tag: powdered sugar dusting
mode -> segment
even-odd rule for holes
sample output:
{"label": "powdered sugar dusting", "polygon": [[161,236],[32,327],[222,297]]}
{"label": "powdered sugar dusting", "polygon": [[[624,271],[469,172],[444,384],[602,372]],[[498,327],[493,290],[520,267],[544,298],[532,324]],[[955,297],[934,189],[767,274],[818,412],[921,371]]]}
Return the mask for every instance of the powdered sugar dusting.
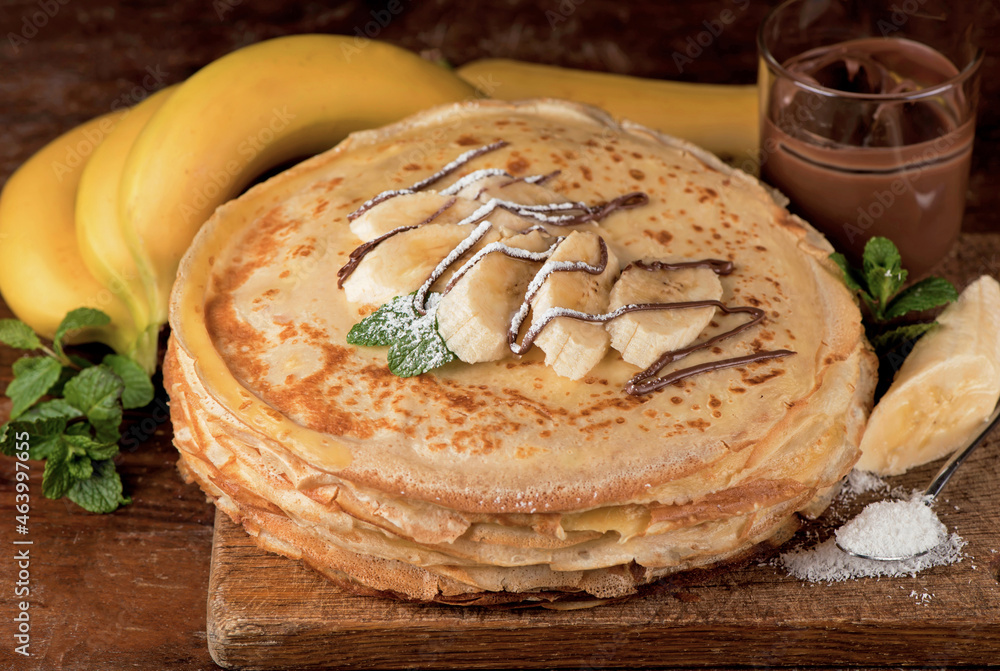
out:
{"label": "powdered sugar dusting", "polygon": [[[881,501],[871,504],[856,518],[858,526],[852,532],[850,524],[843,526],[837,533],[816,545],[804,546],[782,554],[771,562],[775,565],[782,566],[790,576],[812,582],[839,582],[858,578],[911,577],[929,568],[954,564],[964,560],[966,542],[956,533],[949,534],[945,526],[925,503],[923,492],[919,490],[907,492],[870,473],[854,470],[846,479],[837,500],[829,511],[831,523],[843,523],[844,512],[836,510],[865,492],[883,493],[901,499],[894,501]],[[846,546],[860,545],[855,550],[867,550],[866,555],[884,554],[888,550],[895,551],[897,556],[903,556],[915,549],[929,549],[926,554],[908,559],[893,561],[862,558],[846,553],[837,546],[838,538]],[[930,596],[915,595],[916,602],[926,604]],[[915,538],[925,547],[913,548]]]}
{"label": "powdered sugar dusting", "polygon": [[913,576],[928,568],[961,562],[965,556],[963,550],[967,543],[957,534],[950,534],[945,541],[923,556],[903,561],[882,561],[855,557],[840,550],[832,537],[808,550],[801,549],[780,555],[780,562],[791,576],[811,582],[837,582],[860,578],[895,577]]}
{"label": "powdered sugar dusting", "polygon": [[464,188],[476,182],[492,177],[512,177],[507,171],[500,169],[481,169],[472,172],[458,180],[450,186],[438,192],[443,195],[456,195]]}
{"label": "powdered sugar dusting", "polygon": [[870,504],[850,522],[837,530],[836,536],[839,546],[854,554],[877,558],[904,558],[924,553],[939,544],[947,534],[947,529],[922,497],[915,497],[910,500],[880,501]]}

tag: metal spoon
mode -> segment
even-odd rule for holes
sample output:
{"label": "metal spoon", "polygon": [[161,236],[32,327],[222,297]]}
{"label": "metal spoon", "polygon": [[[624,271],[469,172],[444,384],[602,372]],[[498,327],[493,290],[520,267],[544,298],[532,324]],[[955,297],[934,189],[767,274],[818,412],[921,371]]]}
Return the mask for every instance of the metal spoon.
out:
{"label": "metal spoon", "polygon": [[[924,492],[923,500],[927,505],[931,505],[937,496],[958,468],[1000,422],[1000,402],[989,417],[984,421],[983,428],[964,448],[957,450],[934,477]],[[922,556],[939,545],[945,540],[942,536],[936,543],[922,551],[906,556],[873,556],[859,553],[843,546],[838,539],[837,546],[846,553],[861,558],[882,561],[902,561]],[[854,519],[845,524],[842,528],[852,524]]]}

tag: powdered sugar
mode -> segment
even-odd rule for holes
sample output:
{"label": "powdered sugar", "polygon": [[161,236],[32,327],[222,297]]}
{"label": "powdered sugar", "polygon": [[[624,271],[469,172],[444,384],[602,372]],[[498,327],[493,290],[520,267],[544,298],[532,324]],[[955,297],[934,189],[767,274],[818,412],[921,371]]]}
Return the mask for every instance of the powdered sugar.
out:
{"label": "powdered sugar", "polygon": [[854,554],[867,557],[896,559],[909,557],[924,553],[939,544],[947,535],[946,527],[921,497],[916,497],[910,500],[880,501],[870,504],[853,520],[836,531],[836,538],[840,547]]}
{"label": "powdered sugar", "polygon": [[923,556],[903,561],[882,561],[855,557],[840,550],[832,537],[808,550],[801,549],[780,555],[780,560],[789,575],[812,582],[836,582],[859,578],[915,576],[919,572],[935,566],[949,565],[962,561],[964,557],[963,549],[967,543],[956,534],[950,534],[945,541]]}
{"label": "powdered sugar", "polygon": [[[783,567],[793,577],[812,582],[837,582],[860,578],[899,577],[913,576],[929,568],[954,564],[963,560],[966,543],[957,533],[949,534],[946,527],[926,504],[922,491],[907,492],[886,482],[874,474],[854,470],[846,479],[838,497],[828,512],[828,518],[834,525],[844,520],[843,505],[863,494],[876,492],[899,498],[895,501],[881,501],[869,505],[855,518],[856,522],[841,527],[837,535],[812,546],[805,546],[782,554],[773,562]],[[901,556],[932,546],[926,554],[905,560],[887,561],[857,557],[843,551],[836,545],[838,541],[869,556],[887,554]],[[927,603],[918,594],[917,603]]]}

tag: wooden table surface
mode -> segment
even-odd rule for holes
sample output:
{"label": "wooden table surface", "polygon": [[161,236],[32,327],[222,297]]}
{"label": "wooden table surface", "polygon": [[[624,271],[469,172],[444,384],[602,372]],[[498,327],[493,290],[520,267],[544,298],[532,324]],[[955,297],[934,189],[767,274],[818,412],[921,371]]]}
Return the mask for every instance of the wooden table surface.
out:
{"label": "wooden table surface", "polygon": [[[701,3],[611,0],[494,0],[478,2],[396,0],[404,10],[383,27],[370,22],[385,2],[313,3],[291,6],[277,0],[250,3],[239,0],[119,3],[94,0],[1,0],[0,9],[0,184],[30,155],[61,132],[123,103],[135,102],[153,89],[180,81],[211,60],[238,47],[277,35],[300,32],[354,33],[367,28],[374,36],[416,50],[437,48],[455,65],[480,57],[505,57],[661,78],[722,83],[753,83],[756,73],[754,30],[772,3],[720,0]],[[206,604],[214,510],[196,487],[184,485],[175,469],[169,422],[162,422],[163,390],[154,405],[127,418],[145,440],[118,459],[126,491],[135,502],[111,515],[91,515],[66,502],[33,497],[31,515],[31,659],[12,654],[15,566],[9,544],[0,561],[0,669],[216,669],[206,648]],[[968,234],[962,255],[948,262],[949,275],[967,280],[983,272],[1000,276],[1000,97],[1000,64],[995,47],[1000,39],[1000,6],[985,1],[976,8],[982,44],[987,48],[979,122],[964,231]],[[0,539],[13,537],[13,460],[0,458]],[[673,57],[725,12],[732,19],[680,73]],[[9,380],[16,353],[0,347],[0,388]],[[33,464],[32,492],[41,491],[41,464]],[[0,419],[6,419],[10,401],[0,400]],[[0,305],[0,316],[10,316],[6,306]]]}

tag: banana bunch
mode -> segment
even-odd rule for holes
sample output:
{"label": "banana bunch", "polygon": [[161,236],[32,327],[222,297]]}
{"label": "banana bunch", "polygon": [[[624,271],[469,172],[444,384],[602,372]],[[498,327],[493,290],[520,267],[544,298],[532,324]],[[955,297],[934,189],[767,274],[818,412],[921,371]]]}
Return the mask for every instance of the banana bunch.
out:
{"label": "banana bunch", "polygon": [[[97,307],[111,316],[110,326],[77,334],[76,341],[98,340],[137,360],[150,372],[155,369],[159,328],[166,322],[168,301],[178,264],[197,231],[217,206],[236,195],[258,175],[280,164],[328,149],[353,131],[384,125],[431,106],[481,96],[474,86],[505,99],[539,96],[560,97],[597,104],[616,114],[695,141],[722,154],[737,155],[756,147],[755,95],[751,87],[722,87],[660,82],[494,60],[473,62],[453,73],[397,47],[351,36],[301,35],[270,40],[240,49],[206,66],[185,82],[155,94],[132,109],[98,118],[54,140],[12,175],[0,196],[0,293],[16,315],[48,338],[67,311],[80,306]],[[559,202],[560,196],[524,183],[517,196],[524,203]],[[461,193],[464,200],[488,199],[497,184],[476,184],[477,194]],[[500,210],[492,216],[499,226],[515,230],[519,217]],[[444,223],[454,223],[470,213],[457,208]],[[378,295],[398,289],[391,277]],[[362,293],[369,280],[351,282]]]}
{"label": "banana bunch", "polygon": [[[156,366],[157,334],[167,319],[168,299],[179,262],[196,233],[218,205],[240,193],[256,176],[282,163],[324,151],[354,131],[388,124],[428,107],[476,97],[474,89],[452,73],[409,52],[384,43],[343,36],[303,35],[268,40],[239,50],[213,62],[182,83],[148,98],[135,108],[96,119],[56,139],[28,161],[9,179],[0,197],[0,292],[14,313],[43,336],[51,337],[68,310],[86,305],[106,311],[113,321],[107,328],[77,334],[77,341],[98,340],[139,361],[150,373]],[[76,161],[65,162],[76,149]],[[81,159],[78,147],[89,149]]]}
{"label": "banana bunch", "polygon": [[648,79],[535,64],[504,59],[482,59],[457,68],[457,74],[481,90],[485,96],[506,100],[516,100],[540,97],[558,98],[594,105],[607,111],[619,119],[627,119],[668,134],[688,140],[749,171],[755,171],[758,147],[758,99],[756,86],[711,85]]}

